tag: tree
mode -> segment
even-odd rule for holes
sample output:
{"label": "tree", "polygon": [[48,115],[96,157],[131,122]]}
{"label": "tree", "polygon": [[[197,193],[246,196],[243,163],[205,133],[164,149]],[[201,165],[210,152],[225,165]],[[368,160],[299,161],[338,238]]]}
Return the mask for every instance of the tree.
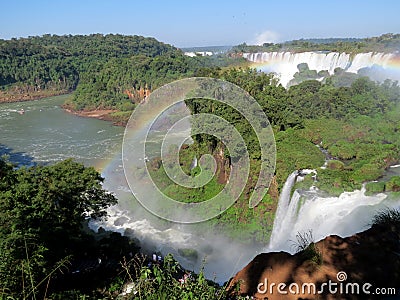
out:
{"label": "tree", "polygon": [[37,284],[51,272],[52,268],[64,259],[79,252],[76,245],[78,240],[84,235],[82,230],[84,221],[90,218],[98,218],[105,215],[105,209],[109,206],[116,203],[116,197],[102,189],[103,178],[92,167],[86,168],[81,164],[69,159],[51,166],[37,166],[29,168],[22,167],[16,170],[10,170],[9,164],[0,159],[0,280],[3,286],[3,292],[14,294],[20,292],[32,282]]}

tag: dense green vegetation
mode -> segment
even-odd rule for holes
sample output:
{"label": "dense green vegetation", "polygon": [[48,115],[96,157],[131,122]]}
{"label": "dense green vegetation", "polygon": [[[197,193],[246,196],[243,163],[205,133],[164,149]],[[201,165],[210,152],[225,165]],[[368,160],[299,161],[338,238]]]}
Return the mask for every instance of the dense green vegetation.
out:
{"label": "dense green vegetation", "polygon": [[[34,98],[71,92],[76,91],[70,101],[66,103],[66,107],[73,110],[83,110],[106,109],[117,110],[110,118],[121,123],[127,120],[135,105],[144,98],[146,91],[150,91],[164,84],[180,78],[193,76],[202,68],[213,66],[225,66],[236,62],[224,56],[206,57],[190,57],[184,56],[182,51],[172,46],[159,42],[153,38],[145,38],[141,36],[134,36],[93,34],[88,36],[78,35],[66,35],[62,36],[48,35],[8,40],[0,40],[0,101],[11,101],[21,99],[29,100]],[[237,63],[242,62],[238,58]]]}
{"label": "dense green vegetation", "polygon": [[[399,127],[399,109],[400,89],[397,83],[388,80],[381,84],[376,83],[365,77],[356,79],[349,87],[335,87],[331,81],[324,84],[315,80],[305,81],[286,90],[280,86],[268,75],[252,70],[229,69],[214,75],[239,85],[250,93],[261,105],[273,126],[276,134],[277,152],[277,165],[276,169],[277,181],[281,187],[288,175],[295,169],[310,168],[317,168],[323,164],[323,156],[315,145],[319,145],[328,151],[329,155],[343,162],[345,166],[344,171],[332,165],[325,171],[321,171],[320,181],[329,185],[338,186],[329,179],[328,172],[337,179],[342,176],[339,187],[342,191],[357,187],[363,182],[376,179],[382,175],[384,170],[399,159],[399,140],[397,134]],[[224,117],[229,120],[233,112],[221,111]],[[203,112],[211,112],[210,107],[205,104]],[[195,111],[199,111],[198,104]]]}
{"label": "dense green vegetation", "polygon": [[397,51],[400,45],[400,34],[387,33],[377,37],[358,39],[345,39],[347,38],[339,39],[303,39],[274,44],[275,43],[265,43],[259,46],[255,45],[248,45],[244,43],[236,46],[231,49],[231,53],[256,52],[290,51],[294,52],[317,51],[330,51],[351,53],[374,52],[393,52]]}
{"label": "dense green vegetation", "polygon": [[[116,233],[111,233],[101,230],[96,234],[87,230],[87,221],[91,218],[98,218],[105,215],[105,208],[117,202],[113,196],[101,188],[103,178],[91,167],[87,168],[71,160],[67,160],[50,166],[40,166],[16,169],[4,159],[0,160],[0,299],[35,299],[39,298],[54,299],[113,299],[122,292],[125,284],[130,282],[138,293],[129,295],[128,299],[191,299],[211,299],[216,295],[223,300],[225,296],[224,288],[204,278],[203,271],[198,275],[184,271],[170,255],[165,257],[162,263],[149,264],[149,259],[141,254],[135,254],[139,248],[133,241]],[[192,249],[179,249],[186,257],[197,257],[197,252]],[[179,282],[180,278],[185,278],[185,282]]]}
{"label": "dense green vegetation", "polygon": [[89,36],[77,35],[68,35],[62,36],[52,35],[6,40],[0,40],[0,85],[4,87],[16,83],[34,87],[38,89],[43,89],[52,87],[61,89],[72,90],[77,86],[82,72],[91,71],[90,67],[94,64],[105,62],[114,57],[130,57],[136,55],[142,55],[150,57],[172,53],[179,53],[179,50],[171,46],[159,42],[152,38],[146,38],[139,36],[105,35],[94,34]]}
{"label": "dense green vegetation", "polygon": [[[134,273],[128,272],[128,277],[133,284],[133,288],[137,292],[128,296],[127,299],[178,299],[191,299],[195,300],[208,299],[226,299],[226,293],[224,288],[213,282],[205,279],[203,272],[198,275],[182,270],[177,262],[170,255],[165,257],[161,265],[155,264],[150,267],[146,266],[143,260],[137,259],[132,261],[131,264],[135,264]],[[126,270],[129,270],[130,264],[126,264]]]}
{"label": "dense green vegetation", "polygon": [[204,63],[202,58],[193,58],[187,57],[178,52],[176,53],[162,55],[154,57],[138,55],[127,58],[112,58],[102,63],[92,64],[89,70],[82,75],[80,82],[69,106],[77,110],[102,108],[117,109],[123,111],[132,111],[136,103],[143,98],[135,97],[140,89],[147,89],[152,90],[168,82],[185,77],[193,76],[195,71]]}
{"label": "dense green vegetation", "polygon": [[[258,175],[260,154],[260,148],[249,125],[234,109],[213,101],[203,99],[187,100],[187,104],[193,113],[212,113],[218,115],[234,124],[245,140],[251,157],[251,163],[249,180],[243,193],[236,203],[217,219],[207,223],[215,230],[223,228],[234,238],[245,240],[262,242],[269,238],[269,230],[260,233],[259,228],[260,224],[266,228],[271,228],[274,208],[278,199],[278,192],[282,187],[288,175],[297,169],[318,169],[317,182],[310,175],[297,187],[304,189],[314,185],[331,195],[338,195],[343,192],[360,188],[361,184],[380,178],[388,167],[399,161],[400,153],[400,141],[397,134],[400,122],[398,113],[399,109],[400,89],[396,82],[386,81],[380,85],[364,77],[355,79],[349,87],[335,87],[331,81],[324,83],[315,80],[305,81],[286,90],[282,86],[277,85],[274,77],[251,69],[239,69],[213,70],[209,69],[207,75],[224,79],[240,86],[251,94],[263,108],[274,129],[277,149],[277,156],[275,177],[269,192],[255,210],[248,209],[247,202]],[[183,168],[187,174],[191,174],[189,167],[194,156],[199,157],[205,153],[212,153],[219,164],[224,166],[212,181],[200,189],[192,189],[180,187],[172,183],[166,176],[161,163],[153,163],[151,171],[153,177],[162,191],[180,201],[195,202],[208,200],[222,189],[224,182],[218,181],[231,158],[221,143],[214,137],[207,135],[194,136],[195,144],[180,150],[180,158]],[[326,158],[330,159],[325,169],[320,169]],[[387,183],[387,191],[397,190]],[[327,151],[325,155],[321,150]]]}
{"label": "dense green vegetation", "polygon": [[400,191],[400,176],[393,176],[388,180],[380,181],[376,181],[370,182],[366,184],[366,190],[368,194],[380,193],[383,192],[396,192],[393,194],[395,194]]}
{"label": "dense green vegetation", "polygon": [[86,256],[86,260],[93,259],[93,255],[99,255],[94,242],[94,238],[83,231],[83,223],[90,218],[97,218],[105,215],[105,208],[117,202],[113,196],[102,189],[101,185],[103,178],[92,168],[86,168],[82,165],[69,160],[61,162],[52,166],[41,166],[15,169],[6,161],[0,159],[0,298],[11,297],[29,299],[43,293],[51,278],[55,278],[65,272],[70,272],[69,268],[72,262],[84,257],[85,251],[93,253]]}
{"label": "dense green vegetation", "polygon": [[[283,88],[274,76],[246,68],[232,68],[241,61],[225,57],[185,57],[180,50],[152,39],[137,36],[105,35],[96,34],[88,36],[57,36],[51,35],[0,41],[0,99],[7,100],[10,96],[45,91],[56,94],[74,91],[73,97],[65,106],[74,110],[112,109],[112,119],[124,122],[147,92],[174,80],[191,76],[207,76],[223,79],[241,87],[256,99],[268,117],[275,134],[277,150],[276,172],[268,193],[255,209],[248,209],[248,199],[254,188],[260,167],[260,146],[250,125],[235,109],[215,101],[196,98],[186,102],[192,113],[213,113],[232,123],[243,137],[250,155],[250,175],[244,191],[235,204],[223,214],[202,225],[216,231],[223,229],[232,238],[247,242],[266,242],[269,237],[280,190],[289,174],[298,169],[317,169],[316,181],[310,175],[296,187],[306,189],[313,185],[326,192],[335,195],[358,188],[365,182],[368,193],[400,192],[400,178],[396,176],[383,182],[370,182],[380,178],[389,166],[399,162],[400,152],[400,88],[396,82],[376,83],[365,77],[351,77],[338,70],[323,82],[312,80],[321,75],[301,65],[289,89]],[[118,263],[137,246],[117,234],[102,233],[94,235],[84,231],[88,218],[102,217],[106,207],[116,202],[114,197],[101,189],[102,179],[96,171],[69,160],[55,165],[16,169],[4,160],[0,161],[0,297],[29,298],[35,295],[42,297],[47,291],[60,299],[77,297],[86,291],[60,291],[56,283],[65,279],[60,273],[70,274],[68,267],[79,261],[95,260],[105,253],[114,260],[112,269],[100,270],[110,275],[94,284],[108,291],[108,298],[121,289],[126,280],[134,282],[138,299],[176,298],[201,299],[226,296],[222,289],[205,280],[203,274],[193,277],[183,285],[176,278],[181,275],[177,265],[170,257],[165,258],[163,266],[146,267],[144,259],[137,267],[135,260],[122,265],[123,273],[115,271],[122,266]],[[194,177],[199,171],[199,167],[190,169],[193,157],[212,152],[218,163],[218,173],[205,187],[194,189],[177,186],[167,177],[160,161],[155,159],[148,163],[152,177],[164,193],[180,201],[197,202],[209,199],[218,193],[225,184],[231,161],[235,159],[215,137],[204,134],[194,136],[194,144],[180,148],[180,161],[185,172]],[[298,51],[316,50],[356,52],[373,51],[391,51],[399,42],[399,35],[389,35],[361,40],[308,41],[302,40],[284,44],[271,44],[258,47],[239,45],[233,52],[285,50]],[[183,256],[197,257],[196,249],[178,249]],[[329,159],[325,169],[320,169],[325,159]],[[101,297],[92,293],[88,297]],[[110,245],[118,245],[118,251]],[[95,289],[87,286],[90,293]]]}

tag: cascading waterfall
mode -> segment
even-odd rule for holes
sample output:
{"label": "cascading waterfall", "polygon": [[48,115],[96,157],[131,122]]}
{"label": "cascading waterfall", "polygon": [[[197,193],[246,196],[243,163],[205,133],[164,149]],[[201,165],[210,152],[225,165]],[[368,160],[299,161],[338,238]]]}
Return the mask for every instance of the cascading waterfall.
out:
{"label": "cascading waterfall", "polygon": [[286,241],[286,237],[290,235],[291,229],[295,224],[300,203],[299,203],[301,195],[296,190],[291,197],[291,193],[294,185],[299,178],[299,176],[303,176],[312,173],[316,173],[316,170],[303,170],[301,171],[296,171],[290,174],[287,179],[285,183],[280,196],[272,231],[269,246],[272,249]]}
{"label": "cascading waterfall", "polygon": [[393,56],[393,54],[375,53],[369,52],[371,53],[361,53],[356,55],[352,61],[350,67],[345,71],[349,72],[356,73],[362,68],[368,67],[372,67],[374,65],[381,65],[386,68],[388,62]]}
{"label": "cascading waterfall", "polygon": [[270,243],[270,247],[278,243],[276,242],[282,234],[283,228],[285,224],[285,219],[287,209],[290,203],[290,199],[291,191],[294,185],[296,178],[298,174],[298,170],[289,175],[282,189],[278,204],[276,212],[273,226],[273,230],[271,234]]}
{"label": "cascading waterfall", "polygon": [[302,172],[296,171],[289,175],[282,190],[277,210],[269,245],[266,251],[285,251],[290,253],[294,253],[296,240],[296,235],[312,231],[314,241],[318,241],[330,235],[338,235],[344,237],[363,231],[369,228],[371,220],[376,213],[380,210],[390,207],[398,208],[400,205],[400,201],[387,200],[387,195],[382,193],[370,196],[365,195],[365,186],[360,190],[356,190],[352,192],[345,192],[337,197],[324,197],[315,187],[305,192],[294,191],[292,197],[290,195],[297,178],[309,172]]}
{"label": "cascading waterfall", "polygon": [[307,63],[310,70],[315,70],[318,72],[323,70],[327,70],[332,75],[337,67],[349,72],[356,73],[363,68],[370,68],[375,65],[382,66],[384,69],[395,55],[394,54],[376,53],[361,53],[357,54],[353,57],[349,54],[345,53],[331,52],[327,53],[323,52],[304,52],[300,53],[282,52],[260,52],[258,53],[243,53],[243,57],[252,62],[259,64],[261,64],[260,69],[267,72],[274,72],[279,74],[281,84],[286,86],[293,77],[294,74],[298,71],[297,66],[302,63]]}
{"label": "cascading waterfall", "polygon": [[192,235],[171,227],[164,229],[159,229],[152,225],[150,220],[146,219],[136,219],[132,217],[128,210],[123,210],[116,206],[108,208],[107,213],[107,221],[101,220],[92,220],[89,222],[89,226],[93,231],[97,232],[100,227],[108,231],[118,232],[124,235],[130,235],[129,230],[134,233],[133,236],[140,241],[142,247],[150,244],[152,249],[162,252],[163,248],[173,245],[184,248],[192,245],[193,243]]}

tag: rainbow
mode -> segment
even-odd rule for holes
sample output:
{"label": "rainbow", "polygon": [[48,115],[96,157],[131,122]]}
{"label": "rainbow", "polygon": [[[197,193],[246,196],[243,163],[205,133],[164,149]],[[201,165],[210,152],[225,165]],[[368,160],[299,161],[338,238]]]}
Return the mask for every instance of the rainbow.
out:
{"label": "rainbow", "polygon": [[[122,146],[123,141],[121,141],[121,147],[117,147],[113,156],[109,158],[103,158],[96,161],[94,167],[105,179],[105,188],[113,192],[118,192],[114,189],[118,187],[124,186],[128,188],[125,177],[122,159],[123,159]],[[142,110],[140,116],[136,115],[134,124],[130,121],[125,129],[124,137],[124,141],[139,140],[143,139],[144,140],[146,132],[157,117],[158,113],[156,109],[149,109],[145,110]],[[146,103],[142,103],[141,105],[151,106],[154,104]],[[184,99],[183,95],[178,94],[178,98]],[[156,101],[158,106],[163,105],[160,101]],[[138,156],[134,155],[136,158],[133,160],[143,159]],[[143,143],[139,143],[137,147],[143,147]],[[153,91],[153,97],[158,96]]]}
{"label": "rainbow", "polygon": [[392,55],[394,56],[390,58],[386,66],[385,67],[389,69],[391,69],[395,71],[400,72],[400,54],[395,54],[397,55]]}

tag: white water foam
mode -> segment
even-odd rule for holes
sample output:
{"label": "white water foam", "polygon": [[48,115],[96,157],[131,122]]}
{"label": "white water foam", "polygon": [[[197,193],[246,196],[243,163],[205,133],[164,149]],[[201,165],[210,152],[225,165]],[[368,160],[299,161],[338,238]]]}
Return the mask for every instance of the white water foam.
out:
{"label": "white water foam", "polygon": [[352,58],[349,54],[345,53],[331,52],[327,53],[321,52],[303,52],[299,53],[283,52],[261,52],[257,53],[243,53],[243,57],[252,62],[259,63],[266,63],[266,67],[261,67],[260,69],[267,72],[274,72],[278,74],[280,78],[280,83],[286,87],[290,80],[293,79],[294,75],[298,70],[297,66],[302,63],[307,63],[310,70],[315,70],[318,72],[323,70],[327,70],[332,75],[337,67],[349,72],[356,73],[363,68],[370,68],[376,65],[386,68],[391,58],[393,58],[395,54],[375,53],[361,53],[357,54]]}
{"label": "white water foam", "polygon": [[351,192],[345,192],[337,197],[322,197],[315,188],[302,195],[296,190],[291,197],[291,191],[298,175],[298,170],[289,175],[283,188],[282,193],[280,198],[269,245],[266,251],[270,252],[275,251],[285,251],[291,253],[295,253],[296,235],[307,233],[311,230],[314,241],[320,240],[330,235],[338,235],[342,237],[346,237],[365,230],[370,227],[370,222],[375,214],[386,207],[399,207],[400,201],[386,201],[387,195],[382,193],[370,196],[365,195],[365,184],[362,189]]}

